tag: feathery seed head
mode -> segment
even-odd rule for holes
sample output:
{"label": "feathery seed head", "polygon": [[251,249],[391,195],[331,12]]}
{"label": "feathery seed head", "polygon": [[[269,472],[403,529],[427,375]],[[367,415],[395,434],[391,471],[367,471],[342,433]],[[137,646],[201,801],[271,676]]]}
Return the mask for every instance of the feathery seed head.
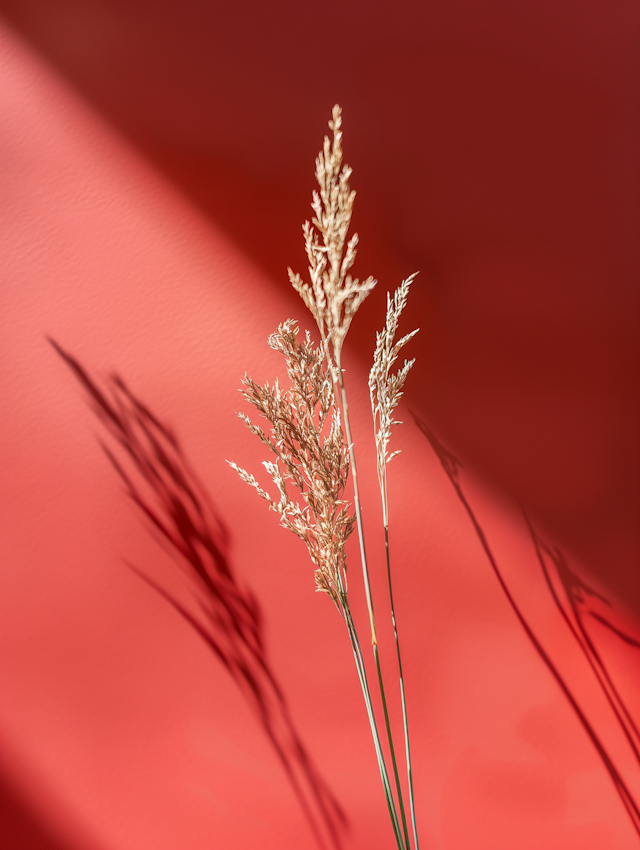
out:
{"label": "feathery seed head", "polygon": [[369,376],[370,396],[376,434],[376,444],[379,482],[382,489],[386,464],[400,452],[387,453],[392,425],[402,423],[392,418],[393,411],[397,406],[402,395],[402,388],[415,359],[405,362],[395,375],[389,373],[401,349],[419,330],[414,330],[394,344],[395,336],[402,311],[406,305],[410,286],[418,273],[414,273],[400,285],[392,297],[387,293],[387,311],[385,328],[376,335],[376,345],[373,364]]}
{"label": "feathery seed head", "polygon": [[[228,464],[279,514],[281,524],[305,542],[314,565],[317,590],[328,593],[341,612],[346,592],[346,541],[353,531],[355,518],[343,496],[349,472],[349,455],[342,431],[339,407],[335,405],[332,372],[324,347],[314,348],[308,331],[302,344],[297,340],[299,329],[294,321],[287,319],[269,339],[269,345],[283,354],[291,387],[283,391],[278,384],[261,386],[245,374],[243,395],[270,424],[270,436],[243,413],[237,414],[276,457],[275,461],[265,461],[264,465],[279,492],[277,501],[260,486],[255,478],[232,462]],[[287,486],[298,489],[300,497],[293,499]]]}
{"label": "feathery seed head", "polygon": [[333,132],[333,143],[325,136],[322,150],[316,160],[316,179],[320,190],[313,192],[312,208],[315,215],[311,223],[307,220],[303,226],[305,248],[309,264],[310,284],[304,282],[299,274],[288,269],[290,282],[300,295],[316,321],[324,344],[333,361],[329,364],[332,377],[335,383],[341,364],[342,346],[352,319],[359,307],[377,283],[372,276],[361,282],[349,274],[356,257],[359,235],[355,234],[346,242],[356,193],[350,189],[349,180],[352,170],[348,165],[343,165],[341,108],[336,104],[333,109],[329,127]]}

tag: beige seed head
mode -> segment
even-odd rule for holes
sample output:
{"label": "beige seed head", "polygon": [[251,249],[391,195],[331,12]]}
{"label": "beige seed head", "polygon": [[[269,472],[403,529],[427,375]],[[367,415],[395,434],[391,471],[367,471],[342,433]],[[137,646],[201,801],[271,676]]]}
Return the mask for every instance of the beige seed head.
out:
{"label": "beige seed head", "polygon": [[[267,433],[242,413],[237,414],[275,456],[275,460],[263,463],[277,489],[277,500],[261,487],[254,476],[229,461],[230,466],[279,514],[281,524],[305,542],[314,565],[317,590],[328,593],[341,612],[346,590],[346,542],[354,527],[355,518],[343,496],[349,472],[349,455],[341,427],[340,410],[335,404],[332,374],[324,347],[314,348],[307,331],[303,344],[297,341],[299,330],[294,321],[288,319],[269,339],[270,346],[283,354],[291,387],[284,391],[278,383],[261,385],[245,375],[243,395],[270,424],[271,434]],[[299,498],[292,498],[291,488],[299,491]]]}
{"label": "beige seed head", "polygon": [[288,269],[290,281],[316,320],[323,342],[335,365],[331,367],[334,382],[341,365],[342,346],[352,319],[361,304],[376,285],[376,281],[372,276],[361,282],[349,274],[357,255],[358,233],[347,239],[356,193],[350,189],[349,180],[352,170],[343,162],[341,108],[335,104],[329,126],[333,133],[333,143],[325,135],[323,147],[316,160],[316,175],[319,191],[314,191],[312,205],[315,215],[311,222],[306,221],[303,226],[305,248],[309,263],[310,284],[304,282],[299,274]]}
{"label": "beige seed head", "polygon": [[394,294],[393,300],[387,293],[387,311],[385,328],[377,334],[373,365],[369,377],[369,385],[376,440],[378,475],[381,488],[383,484],[385,465],[400,452],[387,453],[393,425],[402,423],[392,418],[393,412],[397,406],[402,395],[402,388],[415,359],[405,362],[402,368],[394,375],[389,373],[403,346],[417,333],[417,329],[406,335],[394,344],[395,337],[401,313],[406,305],[410,286],[418,273],[414,273],[401,284]]}

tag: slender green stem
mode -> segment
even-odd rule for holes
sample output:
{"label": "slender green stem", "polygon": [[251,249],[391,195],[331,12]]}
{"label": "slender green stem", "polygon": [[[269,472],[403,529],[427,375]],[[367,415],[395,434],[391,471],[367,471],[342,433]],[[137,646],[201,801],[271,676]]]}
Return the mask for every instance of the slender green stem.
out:
{"label": "slender green stem", "polygon": [[397,653],[403,720],[406,759],[410,801],[410,809],[415,850],[419,850],[415,812],[414,792],[409,739],[408,721],[402,664],[394,605],[391,575],[388,522],[388,504],[387,471],[385,462],[384,471],[383,494],[383,506],[387,571],[392,623]]}
{"label": "slender green stem", "polygon": [[372,644],[377,646],[377,639],[373,606],[367,563],[359,494],[357,469],[350,426],[347,397],[341,365],[337,362],[337,367],[342,404],[342,409],[350,459],[350,464],[354,489],[354,497],[357,527],[366,598],[370,622]]}
{"label": "slender green stem", "polygon": [[357,670],[364,698],[371,729],[383,787],[396,842],[399,850],[408,850],[402,840],[398,818],[387,769],[382,750],[376,723],[363,659],[359,641],[345,591],[341,590],[341,604],[342,612],[347,628]]}
{"label": "slender green stem", "polygon": [[383,707],[385,722],[390,749],[394,774],[398,796],[405,840],[407,848],[410,848],[410,844],[404,806],[399,777],[392,736],[380,665],[378,649],[377,645],[373,645],[373,649],[376,665]]}
{"label": "slender green stem", "polygon": [[385,718],[385,723],[396,785],[399,806],[401,813],[407,850],[410,846],[403,801],[396,760],[392,734],[388,716],[387,705],[378,651],[374,611],[366,555],[361,510],[356,463],[351,432],[347,398],[341,365],[338,361],[337,366],[338,377],[341,394],[343,417],[350,457],[350,464],[353,478],[355,510],[365,591],[371,630],[372,647],[378,675],[378,680]]}

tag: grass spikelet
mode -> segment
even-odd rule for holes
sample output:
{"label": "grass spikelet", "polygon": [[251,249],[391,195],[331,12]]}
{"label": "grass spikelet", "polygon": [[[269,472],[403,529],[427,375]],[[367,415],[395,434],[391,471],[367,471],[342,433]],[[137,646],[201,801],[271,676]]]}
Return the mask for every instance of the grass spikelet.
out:
{"label": "grass spikelet", "polygon": [[[367,711],[387,805],[398,850],[409,850],[410,844],[379,655],[373,603],[366,556],[356,464],[342,364],[342,346],[354,315],[377,283],[372,276],[361,282],[350,273],[356,259],[358,235],[348,236],[355,195],[349,184],[351,169],[343,162],[341,109],[335,105],[329,127],[333,132],[332,142],[327,135],[316,161],[317,190],[312,195],[313,220],[303,225],[310,284],[289,268],[289,279],[317,323],[321,339],[320,348],[314,348],[307,332],[304,343],[297,342],[298,328],[292,320],[282,323],[268,343],[284,355],[291,387],[283,391],[278,383],[261,386],[245,374],[243,395],[271,425],[270,436],[244,414],[238,415],[277,458],[264,464],[278,491],[277,501],[260,486],[254,476],[230,462],[231,467],[279,514],[281,524],[304,541],[315,566],[316,588],[330,595],[346,624]],[[363,657],[347,596],[345,543],[356,525],[373,652],[397,796],[397,808],[379,738]],[[406,364],[396,376],[389,376],[389,368],[412,334],[393,346],[396,327],[412,277],[402,284],[387,312],[387,327],[378,340],[379,407],[381,419],[380,443],[386,465],[392,413],[401,395],[401,388],[412,364]],[[350,471],[353,483],[355,513],[343,497]],[[289,493],[292,486],[301,493],[296,501]]]}
{"label": "grass spikelet", "polygon": [[391,435],[392,425],[403,424],[392,417],[402,395],[402,388],[410,370],[415,362],[415,358],[405,362],[395,375],[391,374],[391,368],[397,359],[402,348],[418,333],[418,328],[394,343],[401,313],[406,305],[410,286],[418,273],[414,273],[401,284],[396,291],[393,298],[387,292],[387,311],[385,328],[377,334],[373,365],[369,375],[369,387],[376,443],[378,478],[382,488],[385,472],[385,465],[400,452],[387,453]]}
{"label": "grass spikelet", "polygon": [[312,208],[315,214],[312,222],[306,221],[303,226],[305,249],[309,263],[310,284],[304,282],[299,274],[288,269],[289,279],[316,321],[323,341],[332,355],[336,368],[340,369],[343,343],[353,317],[362,303],[376,285],[376,280],[370,276],[361,282],[351,276],[350,271],[356,259],[358,239],[357,232],[347,241],[356,192],[350,189],[349,179],[353,170],[343,162],[341,108],[335,104],[329,126],[333,133],[333,142],[325,136],[322,150],[316,160],[316,179],[320,191],[313,191]]}
{"label": "grass spikelet", "polygon": [[[269,339],[270,346],[284,355],[291,388],[283,391],[278,382],[261,386],[248,376],[244,378],[243,396],[271,425],[271,435],[267,434],[244,414],[238,414],[248,427],[276,456],[276,460],[263,463],[278,491],[277,501],[260,487],[255,477],[231,462],[230,466],[279,514],[281,524],[305,542],[314,566],[317,590],[328,593],[342,614],[342,597],[346,584],[346,561],[345,544],[355,525],[355,518],[343,496],[349,472],[349,455],[342,431],[340,411],[335,405],[333,383],[324,348],[314,348],[307,332],[304,343],[297,342],[299,330],[294,321],[288,319]],[[290,493],[291,486],[299,492],[301,500],[294,499]]]}

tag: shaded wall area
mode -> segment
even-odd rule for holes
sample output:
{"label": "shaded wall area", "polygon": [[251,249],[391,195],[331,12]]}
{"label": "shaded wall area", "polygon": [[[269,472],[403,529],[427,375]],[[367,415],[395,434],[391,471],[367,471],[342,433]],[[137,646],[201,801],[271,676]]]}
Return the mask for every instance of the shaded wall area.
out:
{"label": "shaded wall area", "polygon": [[14,850],[66,850],[67,845],[51,832],[48,826],[40,822],[38,816],[24,800],[15,787],[15,783],[0,771],[0,846]]}
{"label": "shaded wall area", "polygon": [[429,417],[482,475],[525,502],[549,531],[584,561],[633,611],[640,611],[638,516],[640,509],[637,313],[639,192],[637,151],[640,144],[638,7],[622,0],[524,2],[449,0],[445,3],[328,2],[322,7],[285,0],[267,4],[251,1],[236,4],[135,0],[0,0],[0,13],[156,166],[237,242],[280,288],[287,289],[286,265],[305,270],[300,224],[309,211],[313,160],[334,101],[344,107],[347,159],[355,168],[354,184],[359,193],[354,223],[362,236],[359,272],[378,276],[381,290],[370,299],[350,340],[351,350],[369,361],[385,291],[417,268],[422,271],[412,297],[424,331],[416,342],[423,376],[407,390],[418,414]]}
{"label": "shaded wall area", "polygon": [[[124,533],[118,556],[145,549],[95,455],[94,438],[59,363],[44,341],[45,328],[98,369],[120,368],[181,428],[214,470],[228,444],[239,459],[248,450],[210,413],[235,409],[237,374],[260,358],[266,334],[284,314],[284,266],[304,267],[299,228],[312,186],[311,165],[333,100],[344,104],[348,160],[355,166],[356,222],[363,238],[359,269],[377,273],[381,289],[366,303],[349,339],[351,364],[369,356],[386,289],[419,266],[412,309],[423,330],[408,400],[453,450],[500,487],[514,492],[633,609],[635,602],[636,409],[632,224],[634,220],[633,18],[626,6],[582,6],[577,27],[573,4],[521,6],[515,18],[505,7],[449,4],[444,11],[402,4],[392,18],[374,4],[367,16],[345,5],[338,23],[349,46],[330,39],[304,6],[239,7],[236,11],[202,5],[26,3],[2,6],[21,31],[76,88],[216,222],[271,277],[272,291],[230,268],[210,255],[185,262],[183,212],[175,198],[155,197],[142,213],[128,206],[140,190],[129,170],[119,183],[108,169],[123,156],[100,137],[99,122],[55,163],[55,133],[76,120],[61,110],[52,124],[21,123],[11,143],[4,179],[20,191],[4,194],[15,241],[13,311],[6,313],[11,350],[11,440],[17,449],[7,481],[16,573],[7,570],[4,627],[14,637],[23,668],[11,691],[42,712],[24,723],[23,740],[66,777],[105,835],[120,822],[100,808],[104,797],[138,825],[155,804],[151,796],[130,806],[121,787],[166,758],[184,757],[186,739],[175,719],[203,715],[208,734],[230,719],[204,700],[187,702],[195,669],[208,686],[210,670],[171,619],[114,568],[115,557],[69,533],[75,524],[61,510],[72,507],[99,543]],[[513,757],[488,684],[474,684],[473,670],[494,671],[501,704],[518,703],[508,721],[517,726],[521,675],[534,711],[553,700],[527,664],[508,616],[494,635],[485,623],[504,609],[475,559],[434,471],[424,463],[424,480],[409,482],[424,499],[411,504],[409,484],[397,485],[408,529],[404,596],[413,620],[426,741],[459,741],[461,725],[471,745],[493,733],[505,748],[504,777]],[[469,823],[459,818],[460,794],[487,817],[483,834],[497,833],[505,821],[502,792],[482,797],[485,764],[470,772],[468,755],[443,743],[445,768],[459,758],[460,773],[434,778],[434,800],[444,786],[450,843],[467,848]],[[135,714],[145,758],[131,761],[132,776],[106,782],[93,771],[93,750],[117,764],[106,706],[133,741],[129,688],[147,706],[132,683],[159,658],[153,710],[167,722],[155,735],[140,707]],[[302,636],[285,656],[276,596],[257,567],[282,544],[272,518],[265,518],[265,544],[251,548],[251,534],[239,534],[238,545],[272,617],[271,633],[293,681],[326,692],[306,679],[310,646]],[[117,636],[131,669],[109,668],[114,697],[81,650],[78,634],[106,661],[124,603],[126,630]],[[183,841],[209,820],[199,795],[191,792],[175,807]],[[367,810],[372,792],[367,786],[350,800],[364,845],[383,839]],[[59,699],[69,693],[80,698],[88,746],[74,738],[79,722],[68,708],[58,717],[40,693]],[[576,733],[576,758],[541,770],[540,787],[560,776],[566,787],[584,761]],[[223,780],[190,750],[184,772],[219,790]],[[221,477],[218,486],[254,533],[254,510]],[[246,330],[250,352],[224,334],[243,311],[257,321]],[[531,803],[531,819],[509,821],[514,836],[549,829]],[[291,593],[301,634],[320,611]],[[355,737],[343,715],[318,752]],[[588,823],[580,847],[615,846]],[[236,776],[220,790],[231,798],[248,781],[240,758]],[[557,825],[575,838],[576,829],[558,794]],[[515,759],[522,781],[512,799],[514,811],[527,796],[527,769]],[[486,699],[467,727],[451,707],[474,705]],[[168,800],[184,790],[171,775],[157,780]],[[310,64],[311,44],[322,59],[322,74],[295,73]],[[525,560],[508,556],[514,582],[528,577]],[[83,170],[84,145],[105,157]],[[164,664],[172,664],[170,682],[180,682],[167,700]],[[76,671],[62,654],[47,654],[60,645],[81,663]],[[488,647],[464,665],[482,632]],[[147,630],[161,641],[156,655],[146,644]],[[21,704],[3,687],[3,708]],[[254,798],[268,800],[272,775]],[[608,799],[604,791],[593,781],[593,800]],[[360,703],[346,706],[360,726]],[[61,446],[70,461],[70,472],[59,462]],[[516,645],[509,667],[501,652]],[[68,588],[57,580],[71,570]]]}

